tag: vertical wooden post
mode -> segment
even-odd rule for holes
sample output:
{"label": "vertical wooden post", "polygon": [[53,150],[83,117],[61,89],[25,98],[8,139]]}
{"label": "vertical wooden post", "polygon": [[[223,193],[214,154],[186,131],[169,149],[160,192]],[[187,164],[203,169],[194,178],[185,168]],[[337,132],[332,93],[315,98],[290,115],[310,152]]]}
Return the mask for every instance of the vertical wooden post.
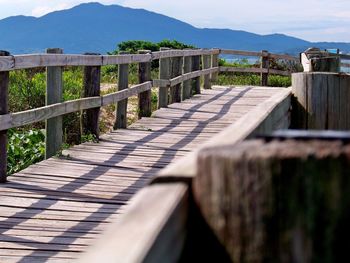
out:
{"label": "vertical wooden post", "polygon": [[[261,69],[265,69],[269,70],[269,52],[265,50],[264,50],[260,53],[262,53],[261,58]],[[269,73],[261,73],[261,86],[268,86],[268,77]]]}
{"label": "vertical wooden post", "polygon": [[[46,120],[45,124],[46,128],[46,134],[45,139],[46,143],[45,158],[47,159],[57,154],[62,145],[63,139],[62,115],[57,117]],[[47,73],[46,90],[46,105],[49,105],[62,102],[63,87],[62,72],[62,67],[58,66],[51,66],[46,69]],[[50,54],[62,54],[63,50],[59,48],[50,48],[45,51]]]}
{"label": "vertical wooden post", "polygon": [[[193,79],[192,84],[192,94],[199,94],[201,93],[200,88],[200,77],[197,77]],[[192,59],[192,71],[196,71],[200,70],[200,60],[201,56],[193,56]]]}
{"label": "vertical wooden post", "polygon": [[[114,129],[123,128],[125,129],[127,126],[127,107],[128,99],[124,99],[126,100],[119,101],[117,104],[116,115],[116,119],[114,127]],[[117,90],[120,91],[128,88],[129,65],[130,64],[121,64],[119,65],[118,66],[118,86]],[[126,52],[122,51],[118,54],[122,55],[129,54],[129,52]]]}
{"label": "vertical wooden post", "polygon": [[[7,71],[3,71],[5,72],[0,72],[0,115],[3,115],[8,114],[9,88],[9,72]],[[5,183],[7,180],[7,132],[6,130],[2,130],[1,132],[0,130],[0,183]],[[9,56],[10,54],[9,52],[5,51],[0,51],[0,56]]]}
{"label": "vertical wooden post", "polygon": [[[207,69],[211,67],[211,56],[209,55],[203,55],[202,57],[202,61],[203,69]],[[211,85],[210,74],[206,74],[205,76],[204,74],[204,89],[211,89]]]}
{"label": "vertical wooden post", "polygon": [[[149,90],[139,94],[138,104],[139,108],[138,118],[140,119],[143,117],[150,117],[152,113],[151,102],[151,90]],[[141,62],[143,63],[139,63],[139,70],[138,75],[139,73],[139,82],[140,84],[151,80],[151,62]],[[141,54],[148,54],[152,51],[146,50],[139,50],[138,53]]]}
{"label": "vertical wooden post", "polygon": [[[100,84],[101,70],[101,66],[85,66],[84,69],[84,97],[89,97],[100,96]],[[100,107],[86,110],[84,116],[84,126],[83,131],[84,129],[85,134],[90,134],[94,135],[96,140],[100,139],[99,138],[99,119]],[[99,55],[101,54],[95,53],[86,53],[83,55]]]}
{"label": "vertical wooden post", "polygon": [[[181,75],[182,73],[183,58],[181,57],[175,57],[171,58],[171,78],[174,78]],[[169,104],[177,102],[181,102],[181,90],[182,86],[181,83],[174,86],[175,87],[170,87],[170,99]]]}
{"label": "vertical wooden post", "polygon": [[[192,82],[191,80],[187,80],[183,82],[182,98],[185,100],[185,99],[189,99],[192,95],[192,88],[191,84]],[[184,74],[189,73],[192,71],[192,57],[190,56],[185,56],[184,59],[184,65],[183,72]]]}
{"label": "vertical wooden post", "polygon": [[[219,54],[213,54],[212,57],[212,67],[218,67],[219,65]],[[211,75],[211,82],[213,83],[217,81],[218,76],[218,72],[213,72]]]}
{"label": "vertical wooden post", "polygon": [[[161,58],[159,62],[159,78],[162,79],[169,80],[170,78],[170,68],[170,58]],[[169,91],[170,86],[165,86],[167,87],[161,87],[159,88],[158,105],[158,109],[163,107],[167,107],[168,103]],[[161,46],[160,51],[163,51],[170,50],[170,48],[162,47]]]}
{"label": "vertical wooden post", "polygon": [[297,129],[346,130],[350,130],[350,88],[350,76],[344,74],[325,72],[305,72],[292,74],[292,91],[294,96],[293,100],[292,123],[292,128]]}
{"label": "vertical wooden post", "polygon": [[193,183],[195,199],[210,227],[229,253],[233,262],[340,262],[348,256],[349,248],[348,238],[349,234],[350,188],[349,171],[350,167],[349,144],[344,144],[340,141],[315,140],[313,137],[310,141],[301,141],[293,140],[265,142],[261,140],[253,140],[234,145],[210,148],[200,152],[197,164],[198,171]]}

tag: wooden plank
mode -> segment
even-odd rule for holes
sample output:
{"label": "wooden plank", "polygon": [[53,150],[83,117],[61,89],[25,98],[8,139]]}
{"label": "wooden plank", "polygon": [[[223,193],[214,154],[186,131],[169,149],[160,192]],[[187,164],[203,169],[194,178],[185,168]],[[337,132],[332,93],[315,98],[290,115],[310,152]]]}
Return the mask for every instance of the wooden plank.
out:
{"label": "wooden plank", "polygon": [[48,106],[38,108],[31,110],[3,115],[0,115],[0,130],[5,130],[10,128],[19,127],[25,125],[30,124],[44,120],[50,118],[66,114],[83,110],[88,109],[109,105],[138,94],[144,91],[149,90],[153,87],[151,82],[147,82],[142,84],[136,85],[126,90],[108,94],[100,97],[96,97],[84,98],[65,102]]}
{"label": "wooden plank", "polygon": [[261,53],[261,63],[260,68],[263,69],[267,69],[268,72],[266,73],[261,72],[260,77],[261,75],[261,86],[268,86],[268,82],[269,68],[269,59],[270,55],[268,51],[264,50]]}
{"label": "wooden plank", "polygon": [[[138,98],[138,118],[140,119],[143,117],[147,117],[151,116],[152,112],[151,101],[151,90],[148,90],[143,92],[139,93]],[[139,83],[141,84],[145,82],[147,82],[151,80],[151,63],[149,62],[141,62],[143,63],[139,63],[138,74]],[[150,51],[146,50],[138,50],[139,54],[150,54]]]}
{"label": "wooden plank", "polygon": [[261,56],[261,52],[244,51],[236,50],[221,49],[220,52],[220,54],[236,55],[245,56],[256,56],[260,57]]}
{"label": "wooden plank", "polygon": [[[84,90],[84,96],[85,98],[89,97],[100,96],[101,66],[84,66],[84,78],[83,82]],[[83,134],[90,134],[94,136],[98,141],[100,132],[99,125],[99,121],[100,107],[90,109],[86,110],[83,114]],[[84,54],[90,56],[98,55],[100,54],[89,53]]]}
{"label": "wooden plank", "polygon": [[268,71],[267,69],[261,68],[248,68],[230,67],[219,67],[220,72],[233,72],[250,73],[267,73]]}
{"label": "wooden plank", "polygon": [[261,123],[265,121],[279,104],[284,103],[290,103],[291,88],[278,89],[280,90],[274,95],[261,103],[248,112],[241,118],[236,121],[224,130],[203,144],[190,154],[180,159],[176,162],[171,164],[161,171],[153,181],[153,183],[168,181],[181,180],[187,181],[192,179],[195,175],[197,171],[196,162],[197,154],[200,149],[214,145],[220,145],[230,143],[235,143],[241,141],[254,133]]}
{"label": "wooden plank", "polygon": [[147,187],[140,191],[134,199],[132,204],[125,213],[118,223],[112,226],[107,230],[102,238],[86,253],[80,258],[79,262],[94,262],[98,261],[109,262],[161,262],[165,257],[167,262],[177,262],[180,257],[186,234],[186,226],[188,203],[188,187],[180,183],[165,185],[156,185]]}
{"label": "wooden plank", "polygon": [[[214,68],[219,67],[219,54],[213,54],[212,56],[211,67],[213,67]],[[211,82],[214,83],[217,81],[218,76],[218,72],[214,72],[212,73],[211,74]]]}
{"label": "wooden plank", "polygon": [[[182,95],[183,100],[189,99],[192,95],[191,85],[192,81],[190,80],[184,80],[182,86],[183,84]],[[186,56],[188,57],[184,57],[184,64],[183,71],[183,75],[191,72],[192,70],[192,57],[190,56]]]}
{"label": "wooden plank", "polygon": [[[5,71],[6,72],[0,72],[0,117],[6,116],[7,113],[8,115],[9,89],[9,72]],[[0,183],[5,183],[7,179],[7,133],[6,129],[2,129],[0,132]],[[4,56],[9,56],[10,54],[9,52],[5,51],[0,51],[0,58]]]}
{"label": "wooden plank", "polygon": [[[126,99],[122,100],[117,103],[116,112],[116,118],[114,126],[114,129],[122,128],[126,128],[127,126],[127,105],[128,101],[129,100]],[[118,90],[116,91],[121,91],[126,89],[128,88],[129,64],[120,64],[118,68]],[[129,53],[127,52],[120,52],[121,55],[125,55]]]}
{"label": "wooden plank", "polygon": [[[154,86],[159,86],[158,105],[158,109],[165,107],[169,104],[168,99],[168,95],[170,87],[170,82],[165,84],[160,84],[156,85],[153,81]],[[159,65],[159,78],[162,80],[169,80],[171,77],[171,65],[170,58],[166,58],[164,57],[165,58],[160,58]],[[164,52],[170,49],[162,47],[159,49],[163,52]]]}
{"label": "wooden plank", "polygon": [[[340,210],[348,211],[350,207],[347,193],[349,184],[343,184],[349,169],[349,157],[346,153],[349,149],[349,145],[345,145],[340,141],[327,141],[314,139],[306,141],[291,138],[290,140],[275,140],[266,143],[262,140],[253,140],[234,145],[229,145],[209,148],[200,152],[198,162],[198,172],[193,184],[194,192],[194,197],[202,212],[205,219],[214,233],[231,257],[232,262],[240,262],[243,257],[248,262],[271,261],[282,262],[287,254],[291,262],[301,259],[311,262],[317,259],[329,258],[332,263],[339,254],[347,255],[348,251],[348,246],[334,247],[334,240],[347,240],[347,224],[342,223],[347,219],[346,213]],[[308,196],[309,200],[306,204],[304,196]],[[319,229],[316,233],[310,229]],[[288,221],[290,224],[279,223]],[[277,244],[279,249],[275,250]]]}
{"label": "wooden plank", "polygon": [[[201,93],[200,86],[200,77],[197,77],[193,79],[192,84],[192,94],[199,94]],[[201,70],[200,69],[200,56],[193,56],[192,59],[192,72]]]}
{"label": "wooden plank", "polygon": [[[181,77],[182,73],[183,59],[182,57],[176,57],[171,59],[171,78]],[[175,103],[177,102],[181,102],[181,93],[182,87],[181,82],[180,82],[175,85],[174,86],[171,82],[170,88],[169,99],[169,104]]]}
{"label": "wooden plank", "polygon": [[[203,68],[204,70],[210,68],[211,68],[211,56],[209,55],[203,55],[202,58],[202,62]],[[203,84],[203,88],[206,89],[211,89],[211,85],[210,74],[205,74],[204,77]]]}
{"label": "wooden plank", "polygon": [[[57,154],[57,153],[61,148],[63,141],[63,128],[62,124],[63,120],[61,115],[53,118],[47,119],[45,123],[45,158],[47,159]],[[52,67],[47,67],[46,72],[47,76],[46,77],[46,106],[62,102],[63,98],[63,90],[62,67]],[[50,54],[62,54],[64,50],[57,48],[52,48],[45,51]]]}

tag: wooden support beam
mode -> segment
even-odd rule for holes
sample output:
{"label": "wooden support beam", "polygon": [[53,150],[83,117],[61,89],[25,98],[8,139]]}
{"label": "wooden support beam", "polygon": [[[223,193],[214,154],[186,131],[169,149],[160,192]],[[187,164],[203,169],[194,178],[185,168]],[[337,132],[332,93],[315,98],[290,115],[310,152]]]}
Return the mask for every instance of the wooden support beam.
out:
{"label": "wooden support beam", "polygon": [[[190,98],[192,94],[192,88],[191,83],[192,85],[192,80],[187,80],[183,82],[182,97],[184,100]],[[192,57],[188,56],[186,57],[184,57],[184,65],[183,72],[184,74],[189,73],[191,72],[192,68]]]}
{"label": "wooden support beam", "polygon": [[[4,115],[8,113],[9,89],[9,72],[7,71],[2,71],[4,72],[0,72],[0,115]],[[0,130],[0,183],[5,183],[7,180],[7,140],[8,140],[7,136],[7,132],[6,130],[2,130],[1,132]],[[0,51],[0,57],[5,56],[10,56],[10,53],[6,51]]]}
{"label": "wooden support beam", "polygon": [[[175,58],[171,58],[171,77],[172,79],[181,75],[182,75],[182,71],[183,59],[182,57],[173,57]],[[181,83],[179,83],[174,86],[170,87],[170,95],[169,104],[171,104],[177,102],[181,102],[181,90],[182,86]]]}
{"label": "wooden support beam", "polygon": [[[168,58],[160,58],[159,63],[159,78],[165,80],[169,80],[171,79],[171,75],[170,70],[171,70],[170,63],[170,58],[166,57]],[[158,105],[158,109],[160,108],[167,107],[169,98],[169,92],[170,86],[166,86],[164,87],[159,87]],[[170,50],[170,48],[162,47],[161,46],[160,51],[164,52],[165,51]]]}
{"label": "wooden support beam", "polygon": [[[101,70],[101,66],[85,66],[84,69],[84,98],[91,97],[100,96],[100,86]],[[84,127],[83,129],[85,134],[92,134],[97,141],[99,138],[99,120],[100,106],[92,109],[86,110],[84,114],[84,119],[83,121]],[[100,55],[93,53],[85,53],[85,55]]]}
{"label": "wooden support beam", "polygon": [[[124,128],[124,130],[127,126],[127,107],[128,99],[125,99],[117,103],[116,112],[116,118],[115,122],[114,129]],[[118,86],[117,91],[120,91],[128,88],[129,65],[130,64],[120,64],[118,67]],[[129,54],[129,52],[126,52],[122,51],[118,54],[123,55]]]}
{"label": "wooden support beam", "polygon": [[[60,116],[45,120],[45,130],[46,134],[45,139],[45,158],[47,159],[57,154],[57,153],[61,148],[63,141],[63,125],[62,127],[63,117],[61,116]],[[62,67],[58,66],[51,66],[46,68],[47,79],[46,82],[46,106],[62,102],[63,96],[63,86],[62,71]],[[59,48],[50,48],[45,51],[49,54],[63,54],[63,50]]]}
{"label": "wooden support beam", "polygon": [[[211,63],[211,67],[218,67],[219,65],[219,55],[217,54],[213,54],[212,57]],[[211,82],[213,83],[217,81],[218,76],[218,72],[215,72],[211,74]]]}
{"label": "wooden support beam", "polygon": [[[138,104],[139,108],[138,117],[140,119],[143,117],[150,117],[152,113],[151,102],[151,90],[147,90],[139,94]],[[138,70],[139,78],[139,82],[140,84],[151,80],[151,62],[141,62],[143,63],[139,63],[139,72]],[[152,52],[148,50],[139,50],[138,53],[141,54],[149,54]]]}
{"label": "wooden support beam", "polygon": [[264,142],[263,140],[253,140],[234,145],[209,148],[200,152],[198,160],[198,172],[193,183],[195,199],[206,220],[231,257],[232,262],[336,262],[347,256],[350,247],[348,242],[349,230],[348,222],[350,207],[350,182],[348,178],[350,166],[350,144],[343,144],[341,140],[335,141],[313,140],[302,141],[294,140]]}
{"label": "wooden support beam", "polygon": [[[207,69],[211,67],[211,55],[203,55],[202,57],[202,61],[203,69]],[[204,74],[204,89],[211,89],[211,85],[210,74],[206,74],[205,76]]]}
{"label": "wooden support beam", "polygon": [[318,72],[305,72],[305,73],[292,74],[292,88],[294,96],[292,118],[292,128],[302,129],[339,130],[350,130],[350,108],[349,104],[350,98],[350,76],[345,74]]}
{"label": "wooden support beam", "polygon": [[[192,82],[192,94],[199,94],[201,93],[200,88],[200,77],[196,77],[198,78],[194,78]],[[200,70],[200,56],[193,56],[192,59],[192,71],[196,71]]]}
{"label": "wooden support beam", "polygon": [[[269,69],[269,52],[265,50],[264,49],[261,53],[261,69]],[[261,86],[268,86],[268,77],[269,73],[261,73]]]}

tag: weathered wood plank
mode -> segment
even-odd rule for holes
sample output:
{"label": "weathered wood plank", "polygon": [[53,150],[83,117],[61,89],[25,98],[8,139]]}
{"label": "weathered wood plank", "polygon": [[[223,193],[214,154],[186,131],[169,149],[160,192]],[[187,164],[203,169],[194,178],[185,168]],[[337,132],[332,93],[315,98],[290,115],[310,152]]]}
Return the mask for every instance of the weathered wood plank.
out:
{"label": "weathered wood plank", "polygon": [[[183,59],[182,57],[176,57],[171,59],[171,78],[181,77],[182,73]],[[169,104],[175,103],[177,102],[181,102],[181,93],[182,87],[181,82],[180,82],[175,85],[172,83],[171,82],[170,89]]]}
{"label": "weathered wood plank", "polygon": [[250,73],[267,73],[268,71],[267,69],[261,68],[248,68],[230,67],[219,67],[220,72],[233,72]]}
{"label": "weathered wood plank", "polygon": [[[140,119],[143,117],[147,117],[151,116],[152,112],[151,101],[151,90],[147,90],[140,93],[139,92],[138,99],[138,118]],[[151,80],[151,63],[149,62],[141,62],[143,63],[139,63],[138,70],[138,75],[139,83],[141,84],[145,82],[147,82]],[[138,50],[139,54],[150,54],[150,51],[146,50]]]}
{"label": "weathered wood plank", "polygon": [[[45,123],[45,158],[47,159],[57,154],[61,147],[63,142],[63,128],[62,124],[63,120],[61,115],[53,118],[47,119]],[[46,106],[62,102],[63,96],[63,90],[62,67],[54,67],[50,66],[52,67],[47,67],[46,72],[47,76],[46,77]],[[47,53],[52,54],[62,54],[64,50],[57,48],[47,49]]]}
{"label": "weathered wood plank", "polygon": [[[183,83],[182,96],[183,100],[188,99],[192,96],[191,83],[193,82],[190,80],[184,80]],[[192,70],[192,57],[190,56],[186,56],[188,57],[184,57],[184,62],[183,75],[191,72]]]}
{"label": "weathered wood plank", "polygon": [[[169,104],[168,100],[170,85],[170,81],[167,83],[161,84],[163,83],[155,83],[155,81],[153,81],[153,85],[155,86],[159,86],[158,105],[158,109],[165,107]],[[160,58],[159,65],[159,78],[166,81],[170,80],[171,76],[171,63],[170,58],[166,57],[162,58]],[[170,49],[162,47],[159,49],[163,52],[164,52]]]}
{"label": "weathered wood plank", "polygon": [[[197,77],[193,79],[192,84],[192,94],[199,94],[201,93],[200,84],[200,77]],[[200,69],[200,56],[193,56],[192,59],[192,72],[199,71]]]}
{"label": "weathered wood plank", "polygon": [[[0,72],[0,117],[6,116],[7,113],[8,115],[9,89],[9,72],[5,71],[6,72]],[[5,183],[7,179],[7,144],[7,133],[6,129],[2,129],[0,132],[0,183]],[[5,51],[0,51],[0,58],[4,56],[9,56],[10,54],[9,52]]]}
{"label": "weathered wood plank", "polygon": [[[114,129],[122,128],[126,128],[127,126],[127,105],[128,101],[129,100],[126,99],[122,100],[117,103],[116,112],[116,118],[114,126]],[[124,90],[128,88],[129,66],[129,64],[120,64],[118,68],[118,91],[120,91]],[[124,55],[128,54],[128,52],[120,52],[120,54]]]}
{"label": "weathered wood plank", "polygon": [[[84,66],[84,78],[83,82],[84,90],[84,96],[85,98],[89,97],[100,96],[100,92],[101,86],[100,88],[101,74],[101,66]],[[94,136],[98,141],[100,132],[99,125],[99,121],[100,107],[90,109],[86,110],[83,114],[83,130],[84,134],[90,134]],[[96,54],[86,53],[85,55],[89,56],[100,55]]]}
{"label": "weathered wood plank", "polygon": [[[211,68],[211,56],[209,55],[204,55],[203,54],[202,59],[203,70],[210,68]],[[210,74],[205,74],[204,77],[203,84],[203,88],[206,89],[211,89],[211,85]]]}
{"label": "weathered wood plank", "polygon": [[269,68],[269,61],[270,55],[268,51],[264,50],[261,53],[261,63],[260,68],[263,69],[267,69],[267,73],[261,72],[260,77],[261,75],[261,86],[268,86],[268,82]]}
{"label": "weathered wood plank", "polygon": [[[133,203],[128,209],[123,217],[118,223],[112,226],[105,232],[105,236],[90,250],[82,256],[79,262],[94,262],[98,261],[109,262],[117,262],[121,261],[130,262],[158,262],[166,260],[166,262],[176,262],[179,260],[182,246],[184,245],[186,233],[186,224],[188,204],[188,187],[180,183],[150,186],[140,191],[133,201]],[[139,233],[142,233],[141,237]]]}

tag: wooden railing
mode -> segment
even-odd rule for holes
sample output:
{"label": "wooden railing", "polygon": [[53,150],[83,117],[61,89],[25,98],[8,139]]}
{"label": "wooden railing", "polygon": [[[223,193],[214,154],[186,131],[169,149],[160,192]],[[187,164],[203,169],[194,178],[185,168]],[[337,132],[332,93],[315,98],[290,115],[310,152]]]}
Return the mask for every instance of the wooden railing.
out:
{"label": "wooden railing", "polygon": [[[46,54],[15,55],[13,56],[6,52],[0,52],[0,166],[0,182],[6,182],[6,165],[7,155],[6,151],[7,139],[6,130],[46,120],[46,158],[53,156],[59,151],[62,143],[62,115],[83,110],[87,110],[89,114],[85,125],[87,130],[98,138],[99,134],[98,122],[99,108],[106,105],[118,103],[115,128],[126,128],[126,101],[130,96],[139,95],[139,118],[151,115],[151,87],[159,87],[158,102],[158,108],[165,107],[172,102],[179,102],[190,97],[194,94],[200,93],[200,77],[204,75],[204,88],[211,88],[211,84],[216,81],[218,72],[238,72],[261,73],[262,86],[267,86],[268,74],[290,75],[291,72],[269,69],[269,58],[288,60],[298,62],[297,58],[285,55],[271,54],[266,51],[260,52],[252,52],[214,49],[174,50],[163,49],[159,52],[141,51],[137,54],[102,55],[94,54],[77,55],[63,54],[62,49],[49,49]],[[46,106],[25,111],[10,113],[7,107],[8,103],[9,71],[33,68],[47,67]],[[62,70],[63,66],[84,66],[84,91],[85,97],[80,99],[62,102]],[[118,91],[100,97],[100,68],[107,65],[119,65]],[[261,68],[241,68],[219,67],[218,58],[220,54],[227,55],[256,56],[261,58]],[[139,63],[139,84],[128,88],[128,66],[132,63]],[[154,59],[160,61],[160,72],[159,79],[151,79],[151,63]]]}

